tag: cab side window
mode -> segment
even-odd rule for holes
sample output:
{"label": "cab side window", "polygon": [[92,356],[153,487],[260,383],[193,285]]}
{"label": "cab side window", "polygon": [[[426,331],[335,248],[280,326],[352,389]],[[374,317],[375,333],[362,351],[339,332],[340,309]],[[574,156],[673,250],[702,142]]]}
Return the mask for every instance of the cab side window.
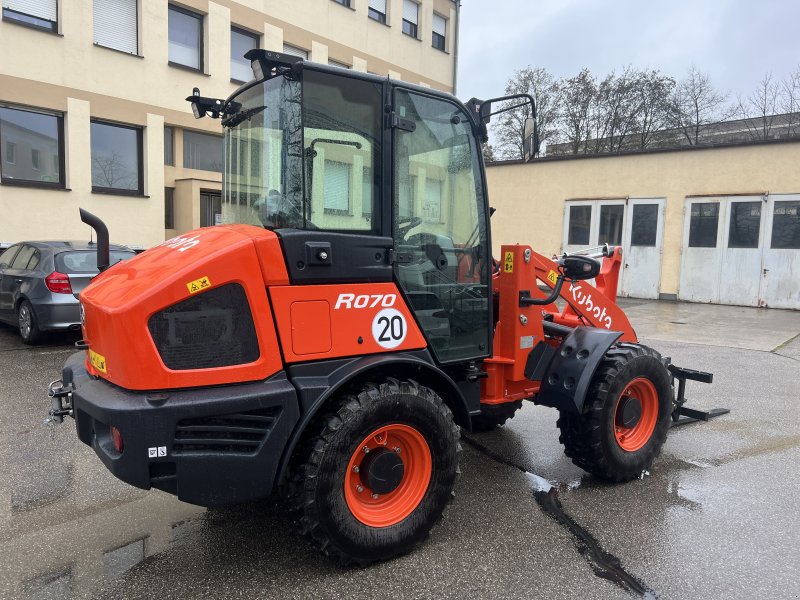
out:
{"label": "cab side window", "polygon": [[4,251],[0,255],[0,268],[9,268],[17,252],[21,246],[18,244],[12,246]]}

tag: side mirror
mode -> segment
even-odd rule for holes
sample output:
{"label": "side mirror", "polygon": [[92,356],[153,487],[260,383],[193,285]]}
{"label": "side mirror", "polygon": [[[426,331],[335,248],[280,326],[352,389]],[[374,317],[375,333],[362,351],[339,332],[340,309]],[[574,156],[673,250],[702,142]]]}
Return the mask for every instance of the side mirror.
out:
{"label": "side mirror", "polygon": [[533,118],[529,117],[525,120],[524,130],[523,149],[524,161],[527,162],[538,153],[539,147],[539,141],[538,130],[536,122]]}
{"label": "side mirror", "polygon": [[564,275],[566,279],[579,280],[586,280],[595,278],[600,272],[601,266],[600,262],[593,258],[587,256],[577,255],[564,257],[560,262],[563,266]]}

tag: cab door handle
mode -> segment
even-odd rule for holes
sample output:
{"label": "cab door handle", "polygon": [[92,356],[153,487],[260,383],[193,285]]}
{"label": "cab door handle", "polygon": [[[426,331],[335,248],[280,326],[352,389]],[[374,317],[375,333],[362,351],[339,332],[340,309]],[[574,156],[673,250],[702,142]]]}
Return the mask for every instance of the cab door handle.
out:
{"label": "cab door handle", "polygon": [[23,279],[15,279],[16,283],[21,284],[23,283]]}

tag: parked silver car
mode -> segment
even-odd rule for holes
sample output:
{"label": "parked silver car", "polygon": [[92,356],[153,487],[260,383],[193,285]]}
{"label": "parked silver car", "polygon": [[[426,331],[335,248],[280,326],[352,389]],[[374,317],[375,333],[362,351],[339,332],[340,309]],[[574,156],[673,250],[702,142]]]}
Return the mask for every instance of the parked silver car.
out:
{"label": "parked silver car", "polygon": [[[55,241],[32,241],[16,243],[0,253],[0,321],[19,327],[20,335],[25,343],[32,344],[38,342],[46,331],[63,330],[78,330],[80,326],[80,310],[78,295],[98,273],[96,259],[96,245],[85,242]],[[111,264],[135,256],[134,252],[124,246],[110,245]]]}

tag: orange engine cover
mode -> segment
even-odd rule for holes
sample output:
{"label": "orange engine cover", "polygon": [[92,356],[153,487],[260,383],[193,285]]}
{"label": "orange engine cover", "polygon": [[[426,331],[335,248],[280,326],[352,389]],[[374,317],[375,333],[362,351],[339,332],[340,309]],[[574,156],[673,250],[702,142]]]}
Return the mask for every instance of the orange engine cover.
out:
{"label": "orange engine cover", "polygon": [[[90,372],[126,389],[137,390],[156,390],[226,384],[263,379],[283,369],[266,286],[289,284],[279,240],[273,232],[246,225],[232,225],[200,229],[169,240],[129,260],[114,266],[96,278],[80,295],[84,316],[84,338],[89,345],[87,367]],[[238,284],[243,289],[250,310],[258,348],[252,350],[249,362],[202,369],[189,368],[171,369],[166,366],[153,339],[148,324],[152,316],[174,305],[229,284]],[[231,331],[225,331],[225,317],[205,311],[223,322],[221,335],[232,336]],[[212,338],[203,352],[222,351]]]}

